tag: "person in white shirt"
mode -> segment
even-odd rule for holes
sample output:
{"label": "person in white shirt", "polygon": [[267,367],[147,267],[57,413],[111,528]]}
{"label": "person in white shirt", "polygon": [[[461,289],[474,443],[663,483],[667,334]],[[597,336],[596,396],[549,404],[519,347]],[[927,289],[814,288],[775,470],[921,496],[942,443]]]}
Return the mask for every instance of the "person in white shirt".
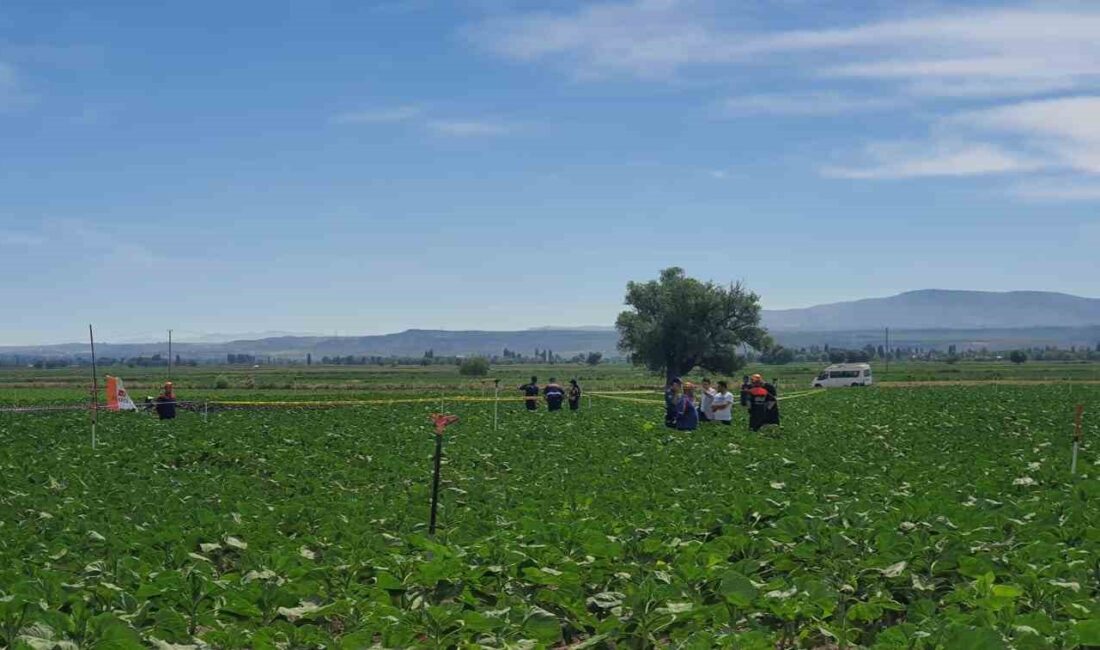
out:
{"label": "person in white shirt", "polygon": [[731,426],[732,422],[732,407],[735,401],[734,396],[729,391],[727,381],[720,381],[717,383],[718,389],[711,401],[711,419],[724,425]]}
{"label": "person in white shirt", "polygon": [[699,413],[700,421],[709,421],[713,420],[712,401],[717,392],[712,388],[711,381],[707,378],[702,379],[701,403]]}

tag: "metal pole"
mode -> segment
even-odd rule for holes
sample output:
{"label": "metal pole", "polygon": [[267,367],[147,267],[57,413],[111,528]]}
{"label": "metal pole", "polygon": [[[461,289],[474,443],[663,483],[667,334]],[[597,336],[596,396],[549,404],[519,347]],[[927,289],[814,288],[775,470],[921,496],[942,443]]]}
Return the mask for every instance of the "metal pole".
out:
{"label": "metal pole", "polygon": [[438,498],[440,478],[441,460],[443,437],[443,433],[437,433],[436,438],[432,492],[431,507],[429,529],[429,535],[434,537],[436,529]]}
{"label": "metal pole", "polygon": [[494,431],[498,430],[498,418],[499,396],[499,379],[494,379]]}
{"label": "metal pole", "polygon": [[172,329],[168,329],[168,376],[167,381],[171,382],[172,378],[172,366],[173,362],[172,347]]}
{"label": "metal pole", "polygon": [[208,402],[204,400],[203,419],[205,425],[208,421]]}
{"label": "metal pole", "polygon": [[1079,446],[1082,439],[1082,420],[1084,404],[1077,404],[1075,411],[1075,429],[1072,453],[1071,468],[1071,475],[1075,475]]}
{"label": "metal pole", "polygon": [[89,323],[89,335],[91,354],[91,364],[93,385],[92,392],[92,415],[91,438],[91,443],[93,450],[96,448],[97,441],[96,436],[96,430],[98,422],[98,383],[96,363],[95,359],[94,336],[92,325]]}

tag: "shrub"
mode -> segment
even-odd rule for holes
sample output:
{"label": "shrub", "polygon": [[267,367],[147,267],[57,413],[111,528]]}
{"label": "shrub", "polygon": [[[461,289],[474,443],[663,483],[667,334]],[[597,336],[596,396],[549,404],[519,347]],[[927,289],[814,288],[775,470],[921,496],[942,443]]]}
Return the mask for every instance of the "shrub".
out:
{"label": "shrub", "polygon": [[1017,364],[1021,364],[1026,362],[1028,357],[1026,353],[1020,350],[1015,350],[1009,355],[1009,359],[1012,363]]}
{"label": "shrub", "polygon": [[216,389],[225,389],[229,388],[230,384],[228,377],[224,375],[220,375],[216,377],[214,387]]}
{"label": "shrub", "polygon": [[464,376],[486,376],[489,372],[490,366],[488,360],[483,357],[471,357],[462,361],[459,367],[459,373]]}

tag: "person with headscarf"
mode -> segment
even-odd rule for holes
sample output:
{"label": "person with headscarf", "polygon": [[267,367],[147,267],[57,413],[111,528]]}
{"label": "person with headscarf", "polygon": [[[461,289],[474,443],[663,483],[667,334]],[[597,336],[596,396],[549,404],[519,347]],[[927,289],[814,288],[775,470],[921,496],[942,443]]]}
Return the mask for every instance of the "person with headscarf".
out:
{"label": "person with headscarf", "polygon": [[749,428],[753,431],[759,431],[762,426],[773,424],[778,425],[780,421],[776,390],[773,384],[765,383],[761,375],[755,373],[751,378],[751,386],[749,390],[750,403],[749,408]]}
{"label": "person with headscarf", "polygon": [[570,385],[568,389],[568,402],[570,410],[575,411],[579,409],[582,392],[576,379],[571,379],[569,383]]}
{"label": "person with headscarf", "polygon": [[160,420],[175,419],[177,402],[172,382],[169,381],[164,384],[163,392],[154,400],[154,407]]}
{"label": "person with headscarf", "polygon": [[549,411],[556,411],[561,409],[565,394],[564,389],[557,383],[556,378],[551,377],[543,392],[547,405]]}
{"label": "person with headscarf", "polygon": [[536,376],[532,376],[530,382],[519,387],[520,390],[524,392],[525,399],[526,410],[533,411],[537,410],[538,401],[538,397],[540,393],[540,389],[538,385],[538,381]]}
{"label": "person with headscarf", "polygon": [[689,382],[683,383],[683,391],[677,400],[676,405],[676,412],[675,429],[682,431],[693,431],[698,427],[699,421],[699,416],[697,408],[694,401],[694,386]]}

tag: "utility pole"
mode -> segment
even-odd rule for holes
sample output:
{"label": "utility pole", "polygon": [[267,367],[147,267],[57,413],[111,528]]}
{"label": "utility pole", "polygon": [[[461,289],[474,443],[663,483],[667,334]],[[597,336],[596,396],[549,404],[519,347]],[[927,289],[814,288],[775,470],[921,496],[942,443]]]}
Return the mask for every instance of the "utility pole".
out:
{"label": "utility pole", "polygon": [[889,331],[889,327],[885,327],[885,341],[886,363],[886,375],[889,371],[890,354]]}

